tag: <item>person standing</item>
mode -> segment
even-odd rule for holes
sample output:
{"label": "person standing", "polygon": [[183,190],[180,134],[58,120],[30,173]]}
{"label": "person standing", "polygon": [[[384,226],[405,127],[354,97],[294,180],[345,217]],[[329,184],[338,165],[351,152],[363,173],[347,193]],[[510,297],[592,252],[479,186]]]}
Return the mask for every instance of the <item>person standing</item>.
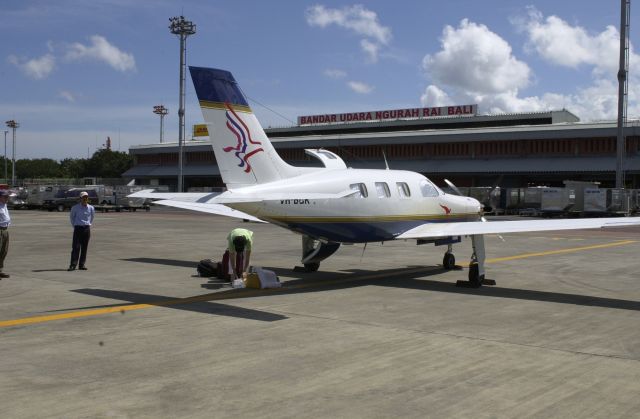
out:
{"label": "person standing", "polygon": [[[242,274],[247,271],[250,264],[252,245],[252,240],[253,232],[249,230],[240,228],[233,229],[227,237],[229,255],[229,259],[231,267],[230,272],[232,275],[232,280],[236,278],[242,278]],[[242,271],[239,272],[236,268],[236,260],[238,254],[242,254],[243,258]]]}
{"label": "person standing", "polygon": [[72,271],[76,269],[77,264],[79,270],[87,270],[85,265],[88,245],[90,238],[90,228],[95,216],[95,210],[93,206],[89,204],[89,198],[88,193],[84,191],[80,193],[80,202],[72,207],[70,215],[70,221],[74,229],[73,236],[71,258],[70,265],[67,271]]}
{"label": "person standing", "polygon": [[11,223],[11,221],[7,205],[9,194],[8,190],[0,190],[0,279],[9,277],[11,276],[3,271],[4,265],[4,261],[8,253],[9,241],[9,233],[8,228]]}

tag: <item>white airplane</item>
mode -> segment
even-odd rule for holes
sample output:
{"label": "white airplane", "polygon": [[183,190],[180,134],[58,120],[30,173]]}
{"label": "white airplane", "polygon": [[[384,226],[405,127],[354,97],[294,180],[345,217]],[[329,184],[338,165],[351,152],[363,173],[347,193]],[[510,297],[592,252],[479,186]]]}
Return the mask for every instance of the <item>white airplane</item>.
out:
{"label": "white airplane", "polygon": [[228,190],[222,193],[157,193],[150,189],[138,192],[130,196],[157,199],[156,204],[274,224],[302,234],[302,262],[308,272],[318,270],[321,261],[333,254],[343,244],[415,239],[420,244],[429,243],[448,246],[443,258],[444,269],[451,269],[456,265],[451,246],[465,236],[471,237],[473,250],[468,278],[470,286],[477,287],[485,283],[485,258],[484,235],[505,233],[629,226],[640,224],[640,217],[486,222],[483,216],[483,205],[476,199],[445,193],[424,176],[415,172],[396,170],[351,169],[335,153],[321,149],[306,149],[306,153],[320,160],[324,167],[294,167],[282,160],[270,142],[230,72],[217,69],[190,67],[190,72],[209,133],[218,167]]}

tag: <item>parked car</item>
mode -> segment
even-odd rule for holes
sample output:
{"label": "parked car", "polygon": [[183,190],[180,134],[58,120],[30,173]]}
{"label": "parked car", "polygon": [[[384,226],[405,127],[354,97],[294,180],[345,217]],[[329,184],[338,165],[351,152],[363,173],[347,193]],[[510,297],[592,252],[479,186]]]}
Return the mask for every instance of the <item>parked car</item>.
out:
{"label": "parked car", "polygon": [[56,210],[61,212],[71,208],[74,205],[79,202],[79,197],[81,192],[87,192],[89,197],[89,203],[96,206],[99,202],[99,198],[95,189],[89,188],[73,188],[65,191],[58,191],[52,200],[48,200],[43,203],[43,208],[47,209],[50,211]]}
{"label": "parked car", "polygon": [[[28,208],[42,208],[46,201],[49,201],[49,205],[55,199],[57,194],[61,191],[65,191],[71,188],[73,186],[65,185],[34,185],[30,187],[26,202]],[[64,195],[60,195],[61,198]]]}
{"label": "parked car", "polygon": [[28,196],[28,190],[24,188],[16,188],[9,191],[9,198],[7,202],[7,207],[14,209],[19,209],[26,208],[27,204],[26,200]]}

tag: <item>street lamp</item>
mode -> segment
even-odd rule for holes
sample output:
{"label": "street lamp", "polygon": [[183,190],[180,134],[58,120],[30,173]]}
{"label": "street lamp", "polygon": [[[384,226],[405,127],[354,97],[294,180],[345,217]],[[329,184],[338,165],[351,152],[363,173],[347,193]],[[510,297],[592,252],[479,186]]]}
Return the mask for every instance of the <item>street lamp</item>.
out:
{"label": "street lamp", "polygon": [[6,143],[7,135],[9,131],[8,130],[4,130],[4,183],[7,183],[7,160]]}
{"label": "street lamp", "polygon": [[178,192],[183,192],[183,148],[185,127],[184,123],[185,105],[185,84],[186,62],[186,40],[187,36],[192,35],[196,33],[196,25],[184,18],[183,15],[178,17],[173,17],[169,19],[170,23],[169,28],[171,33],[180,36],[180,83],[179,106],[179,162],[178,185]]}
{"label": "street lamp", "polygon": [[15,177],[15,160],[16,138],[16,129],[19,128],[20,124],[14,120],[8,120],[10,121],[6,121],[6,125],[13,130],[13,135],[12,158],[12,186],[16,186]]}
{"label": "street lamp", "polygon": [[164,116],[168,114],[168,109],[166,108],[162,105],[156,105],[158,106],[154,106],[154,108],[153,113],[159,115],[160,117],[160,143],[163,143],[163,130],[164,132],[163,126],[163,122]]}

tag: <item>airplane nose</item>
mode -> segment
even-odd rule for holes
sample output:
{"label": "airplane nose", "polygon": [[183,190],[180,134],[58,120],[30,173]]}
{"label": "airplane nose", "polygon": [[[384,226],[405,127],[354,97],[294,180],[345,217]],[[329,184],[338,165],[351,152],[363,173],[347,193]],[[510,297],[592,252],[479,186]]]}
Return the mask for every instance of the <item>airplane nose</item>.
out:
{"label": "airplane nose", "polygon": [[477,200],[472,198],[469,198],[469,202],[467,206],[467,211],[471,213],[478,213],[478,214],[482,213],[483,209],[484,209],[482,204]]}

